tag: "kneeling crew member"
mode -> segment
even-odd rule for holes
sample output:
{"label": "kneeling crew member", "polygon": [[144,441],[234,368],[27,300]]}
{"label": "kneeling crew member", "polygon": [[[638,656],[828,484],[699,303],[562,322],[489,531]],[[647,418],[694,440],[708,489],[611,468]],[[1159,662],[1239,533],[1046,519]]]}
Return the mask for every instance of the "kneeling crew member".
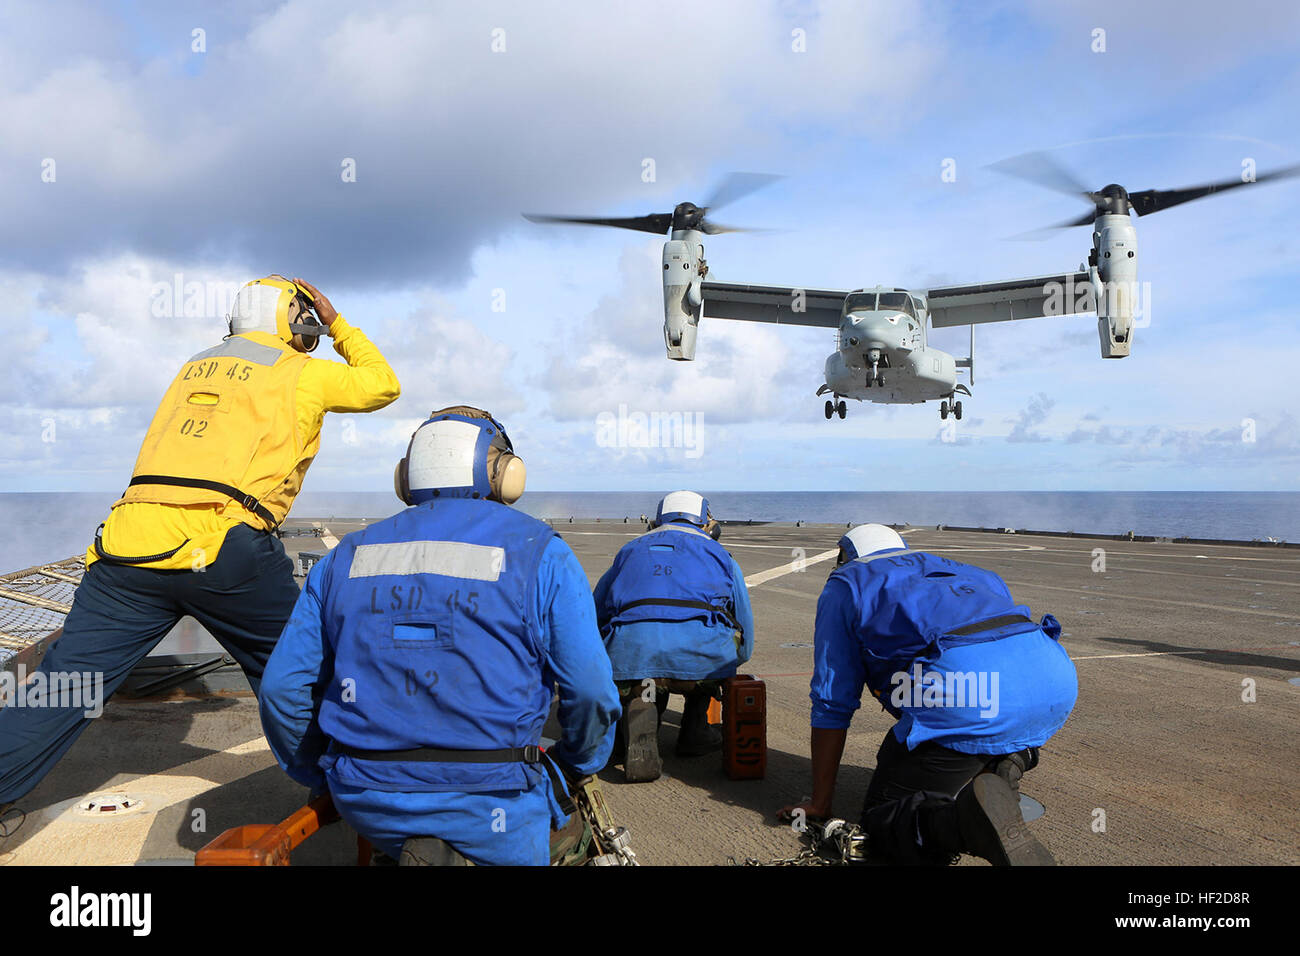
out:
{"label": "kneeling crew member", "polygon": [[[568,791],[554,767],[577,776],[598,772],[608,759],[619,714],[618,697],[601,644],[585,573],[568,546],[546,524],[507,506],[524,492],[524,468],[500,424],[481,410],[460,406],[437,411],[416,431],[394,477],[398,496],[412,507],[347,536],[313,568],[262,682],[262,722],[278,763],[296,780],[318,792],[327,786],[341,815],[380,850],[396,860],[408,838],[436,838],[476,864],[548,865],[550,832],[566,824]],[[538,746],[557,686],[562,739],[542,756]]]}
{"label": "kneeling crew member", "polygon": [[[145,437],[130,483],[86,553],[86,569],[60,636],[40,666],[43,672],[103,673],[102,704],[185,614],[192,615],[242,668],[256,694],[265,664],[298,596],[291,563],[273,532],[287,515],[318,448],[326,411],[364,412],[383,408],[399,396],[399,382],[385,359],[363,333],[337,314],[329,300],[305,280],[272,276],[249,283],[238,292],[229,318],[231,334],[220,344],[189,359],[173,380]],[[0,709],[0,808],[34,788],[90,723],[83,706],[55,705]],[[347,365],[308,358],[322,333],[330,336]]]}
{"label": "kneeling crew member", "polygon": [[[659,717],[666,706],[669,690],[684,693],[683,716],[676,749],[677,756],[696,756],[716,751],[723,745],[720,732],[708,724],[708,709],[722,679],[733,676],[753,652],[754,626],[746,585],[738,564],[717,541],[721,530],[705,498],[693,492],[679,490],[661,499],[652,530],[624,545],[594,590],[597,617],[624,705],[618,748],[628,781],[655,780],[662,772],[657,742]],[[663,686],[655,690],[653,680],[661,679]]]}
{"label": "kneeling crew member", "polygon": [[815,669],[811,684],[813,799],[780,812],[787,817],[799,808],[812,817],[830,817],[835,781],[850,722],[865,685],[897,722],[880,745],[861,820],[872,853],[903,864],[948,863],[954,854],[972,853],[999,865],[1051,864],[1051,857],[1023,824],[1017,795],[1020,775],[1037,764],[1038,750],[1067,720],[1077,697],[1076,669],[1059,643],[1060,624],[1049,614],[1035,625],[1026,606],[1015,604],[1003,581],[991,572],[931,554],[911,551],[897,533],[880,524],[858,526],[841,538],[839,560],[818,601],[815,630]]}

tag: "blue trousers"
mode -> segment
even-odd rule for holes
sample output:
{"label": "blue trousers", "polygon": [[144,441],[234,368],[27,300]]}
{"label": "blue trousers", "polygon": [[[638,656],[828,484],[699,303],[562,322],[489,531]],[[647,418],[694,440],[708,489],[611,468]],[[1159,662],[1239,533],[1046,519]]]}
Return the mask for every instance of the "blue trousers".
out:
{"label": "blue trousers", "polygon": [[329,787],[336,807],[345,820],[388,856],[399,858],[403,841],[412,836],[438,836],[477,865],[548,866],[550,861],[549,841],[553,823],[549,781],[544,780],[531,790],[491,793],[389,792],[356,788],[330,781]]}
{"label": "blue trousers", "polygon": [[[277,536],[239,524],[228,532],[216,560],[201,572],[186,570],[164,571],[96,562],[90,566],[77,590],[61,636],[54,642],[39,669],[43,671],[102,674],[104,702],[119,688],[131,671],[168,633],[183,616],[190,615],[206,628],[243,670],[256,694],[263,670],[300,593],[293,579],[293,566]],[[31,791],[67,751],[91,722],[83,706],[0,707],[0,805],[16,800]]]}

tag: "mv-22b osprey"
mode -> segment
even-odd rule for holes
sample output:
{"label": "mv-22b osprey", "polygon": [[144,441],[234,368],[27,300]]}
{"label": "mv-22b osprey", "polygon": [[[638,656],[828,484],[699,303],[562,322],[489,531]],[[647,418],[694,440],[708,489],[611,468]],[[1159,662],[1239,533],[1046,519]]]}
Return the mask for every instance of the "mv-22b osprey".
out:
{"label": "mv-22b osprey", "polygon": [[[958,369],[966,369],[973,385],[974,326],[981,323],[1096,312],[1102,358],[1124,358],[1131,352],[1137,298],[1137,241],[1131,211],[1143,216],[1246,183],[1240,179],[1180,189],[1128,192],[1117,183],[1090,191],[1042,154],[1029,154],[993,167],[1077,196],[1092,204],[1092,211],[1059,227],[1093,225],[1092,248],[1078,271],[1024,279],[918,290],[879,287],[849,291],[726,283],[709,280],[702,236],[744,230],[711,222],[705,215],[778,178],[754,173],[731,173],[705,206],[682,202],[671,212],[630,218],[590,218],[526,215],[530,221],[603,225],[671,236],[663,247],[664,335],[669,359],[693,361],[700,321],[704,317],[837,329],[836,351],[827,357],[818,396],[830,394],[824,405],[825,418],[846,417],[846,398],[889,404],[915,404],[939,399],[940,418],[963,417],[959,394],[970,396],[969,386],[958,381]],[[927,329],[964,326],[971,328],[971,355],[961,360],[928,344]],[[1299,165],[1253,179],[1259,181],[1297,174]]]}

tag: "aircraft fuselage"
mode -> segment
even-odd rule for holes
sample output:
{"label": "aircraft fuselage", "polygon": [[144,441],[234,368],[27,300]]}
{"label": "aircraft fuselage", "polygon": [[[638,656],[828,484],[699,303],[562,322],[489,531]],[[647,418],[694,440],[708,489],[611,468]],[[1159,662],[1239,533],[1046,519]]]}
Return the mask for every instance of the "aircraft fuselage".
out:
{"label": "aircraft fuselage", "polygon": [[839,327],[837,351],[828,356],[825,365],[825,389],[841,397],[893,404],[915,404],[951,396],[957,381],[956,359],[948,353],[926,346],[925,321],[900,311],[871,309],[846,312]]}

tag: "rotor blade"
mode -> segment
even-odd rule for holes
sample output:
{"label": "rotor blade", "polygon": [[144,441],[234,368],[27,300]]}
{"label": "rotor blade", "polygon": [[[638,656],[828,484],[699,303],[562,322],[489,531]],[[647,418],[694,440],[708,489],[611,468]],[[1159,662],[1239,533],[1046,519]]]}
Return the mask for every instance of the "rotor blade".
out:
{"label": "rotor blade", "polygon": [[[1238,178],[1236,179],[1173,190],[1146,190],[1130,194],[1129,198],[1135,211],[1141,216],[1175,206],[1204,197],[1211,194],[1251,184]],[[1257,183],[1300,175],[1300,165],[1294,165],[1259,176],[1253,181]]]}
{"label": "rotor blade", "polygon": [[704,205],[704,209],[715,210],[731,203],[783,177],[778,175],[747,172],[733,172],[726,175],[714,190],[710,198]]}
{"label": "rotor blade", "polygon": [[1003,174],[1029,181],[1053,190],[1080,197],[1090,202],[1094,201],[1094,193],[1077,180],[1074,175],[1066,170],[1047,154],[1042,152],[1031,152],[992,163],[987,167]]}
{"label": "rotor blade", "polygon": [[716,223],[706,219],[701,222],[701,231],[708,235],[715,235],[727,233],[759,233],[773,231],[765,228],[747,227],[739,227]]}
{"label": "rotor blade", "polygon": [[566,223],[608,226],[664,235],[669,231],[673,217],[672,212],[638,217],[618,218],[588,218],[524,214],[525,218],[534,223]]}
{"label": "rotor blade", "polygon": [[1095,220],[1096,215],[1095,211],[1083,215],[1073,220],[1057,223],[1027,232],[1005,237],[1011,240],[1042,240],[1047,238],[1058,229],[1068,228],[1085,225],[1091,225]]}

